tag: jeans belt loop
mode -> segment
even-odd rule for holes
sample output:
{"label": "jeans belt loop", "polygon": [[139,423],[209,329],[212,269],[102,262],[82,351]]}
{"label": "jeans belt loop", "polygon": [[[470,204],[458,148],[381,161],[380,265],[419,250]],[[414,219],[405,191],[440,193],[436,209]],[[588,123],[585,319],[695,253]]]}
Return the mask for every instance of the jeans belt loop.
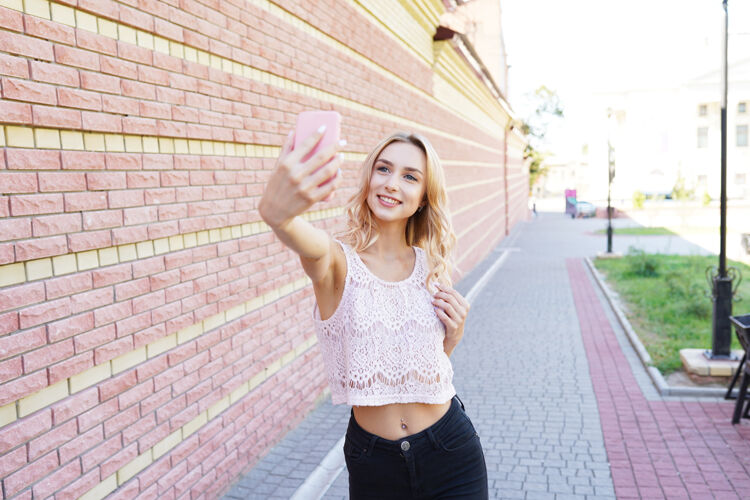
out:
{"label": "jeans belt loop", "polygon": [[431,428],[427,428],[426,430],[429,438],[435,450],[439,449],[439,444]]}
{"label": "jeans belt loop", "polygon": [[371,456],[377,440],[378,440],[378,436],[374,435],[370,438],[367,449],[366,454],[369,458]]}

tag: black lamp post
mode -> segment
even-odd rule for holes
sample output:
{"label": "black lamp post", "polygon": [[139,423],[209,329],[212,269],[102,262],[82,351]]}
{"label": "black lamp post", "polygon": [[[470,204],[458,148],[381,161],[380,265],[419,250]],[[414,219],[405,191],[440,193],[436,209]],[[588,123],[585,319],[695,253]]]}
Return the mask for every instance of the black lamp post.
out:
{"label": "black lamp post", "polygon": [[[615,172],[615,151],[611,142],[611,132],[608,135],[608,187],[607,210],[608,221],[607,232],[607,253],[612,254],[612,241],[613,237],[612,218],[611,195],[611,187]],[[612,129],[611,128],[612,110],[608,108],[608,130]]]}
{"label": "black lamp post", "polygon": [[728,273],[726,263],[726,222],[727,200],[726,188],[727,178],[726,166],[727,148],[727,85],[728,68],[727,59],[728,37],[728,13],[727,0],[722,0],[723,11],[722,80],[721,115],[721,184],[720,207],[720,251],[718,272],[713,276],[712,291],[713,306],[712,349],[708,355],[711,359],[731,359],[731,324],[729,318],[732,313],[732,283],[734,273]]}

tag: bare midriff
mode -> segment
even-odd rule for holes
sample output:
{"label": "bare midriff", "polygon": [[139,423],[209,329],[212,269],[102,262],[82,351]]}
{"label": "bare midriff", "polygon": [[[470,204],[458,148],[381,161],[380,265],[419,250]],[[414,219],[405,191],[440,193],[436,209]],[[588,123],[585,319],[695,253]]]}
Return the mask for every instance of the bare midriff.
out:
{"label": "bare midriff", "polygon": [[377,406],[353,406],[354,417],[359,426],[368,432],[389,440],[397,440],[418,433],[436,423],[440,418],[446,414],[451,404],[451,399],[441,404],[411,403],[400,403]]}

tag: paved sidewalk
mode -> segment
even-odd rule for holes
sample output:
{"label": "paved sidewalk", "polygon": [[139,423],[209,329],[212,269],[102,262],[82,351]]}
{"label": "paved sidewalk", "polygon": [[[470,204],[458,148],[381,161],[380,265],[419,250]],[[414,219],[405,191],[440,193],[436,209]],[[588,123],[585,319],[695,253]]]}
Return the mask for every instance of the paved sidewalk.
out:
{"label": "paved sidewalk", "polygon": [[[580,259],[602,250],[607,240],[592,233],[606,224],[600,220],[571,220],[559,214],[544,214],[520,226],[502,245],[456,287],[465,294],[508,245],[516,248],[473,303],[464,338],[452,356],[455,373],[454,384],[480,435],[487,462],[491,498],[548,499],[630,498],[735,498],[740,488],[750,488],[750,425],[746,422],[733,428],[729,422],[732,403],[712,400],[694,401],[661,398],[648,384],[648,378],[619,332]],[[350,408],[331,405],[328,398],[227,493],[226,498],[289,498],[345,432]],[[345,468],[324,495],[325,499],[348,499],[347,474]],[[701,251],[680,242],[680,252],[695,253]],[[626,252],[623,240],[615,240],[615,250]],[[647,240],[649,245],[658,245],[658,240]]]}

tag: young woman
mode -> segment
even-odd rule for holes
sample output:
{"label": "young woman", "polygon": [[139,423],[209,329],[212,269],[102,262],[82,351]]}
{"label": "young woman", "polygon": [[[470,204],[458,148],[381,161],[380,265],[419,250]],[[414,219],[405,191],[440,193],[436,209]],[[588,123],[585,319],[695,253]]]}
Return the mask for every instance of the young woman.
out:
{"label": "young woman", "polygon": [[298,217],[315,203],[330,196],[341,181],[339,150],[345,141],[318,152],[305,162],[301,161],[323,136],[321,129],[292,151],[293,136],[288,137],[258,207],[261,215],[284,244],[299,254],[305,273],[311,278],[317,303],[313,315],[334,404],[349,403],[352,409],[344,446],[351,499],[488,498],[486,465],[479,438],[452,384],[453,371],[449,357],[462,337],[469,304],[451,285],[449,261],[455,238],[447,213],[444,175],[433,147],[421,135],[397,133],[379,143],[364,162],[359,190],[347,204],[348,228],[337,240]]}

